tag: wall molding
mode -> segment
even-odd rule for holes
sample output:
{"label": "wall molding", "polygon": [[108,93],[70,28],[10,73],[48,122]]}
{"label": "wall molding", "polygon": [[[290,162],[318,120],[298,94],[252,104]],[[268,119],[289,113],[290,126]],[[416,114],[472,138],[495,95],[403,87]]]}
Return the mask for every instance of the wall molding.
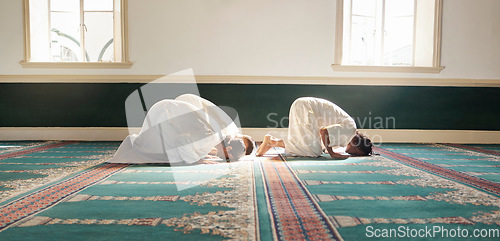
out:
{"label": "wall molding", "polygon": [[52,68],[65,69],[69,68],[76,69],[130,69],[133,64],[132,62],[34,62],[20,61],[19,63],[25,68]]}
{"label": "wall molding", "polygon": [[436,74],[441,72],[445,68],[441,66],[439,67],[429,67],[407,66],[365,66],[345,65],[341,65],[333,64],[331,66],[334,71],[355,72],[384,72],[407,73],[432,73]]}
{"label": "wall molding", "polygon": [[[447,78],[393,78],[371,77],[318,77],[296,76],[242,76],[220,75],[195,75],[196,83],[205,84],[293,84],[316,85],[355,85],[378,86],[440,86],[463,87],[500,87],[500,79],[469,79]],[[163,83],[184,83],[192,81],[193,76],[171,75],[0,75],[0,84],[3,83],[148,83],[152,81],[160,79]]]}
{"label": "wall molding", "polygon": [[[364,133],[376,143],[463,143],[500,144],[500,131],[459,130],[425,130],[403,129],[361,129],[360,132]],[[25,140],[72,140],[95,141],[121,141],[130,133],[134,134],[139,132],[141,128],[136,128],[116,127],[0,127],[0,141]],[[265,134],[270,134],[277,137],[282,138],[287,135],[287,128],[242,128],[243,133],[253,136],[257,141],[261,141]]]}

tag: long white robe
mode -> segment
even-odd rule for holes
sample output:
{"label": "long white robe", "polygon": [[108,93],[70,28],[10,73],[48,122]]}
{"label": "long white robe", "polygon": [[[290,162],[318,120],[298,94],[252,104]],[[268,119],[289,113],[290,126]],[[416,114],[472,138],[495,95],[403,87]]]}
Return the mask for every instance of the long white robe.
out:
{"label": "long white robe", "polygon": [[205,157],[212,149],[216,145],[221,142],[226,135],[236,135],[239,130],[236,126],[231,127],[232,122],[229,116],[219,108],[209,101],[194,95],[183,95],[173,100],[163,100],[158,102],[151,107],[147,114],[139,134],[129,135],[122,143],[112,159],[108,160],[109,163],[154,163],[191,164]]}
{"label": "long white robe", "polygon": [[207,120],[211,125],[213,122],[222,128],[222,136],[229,136],[234,137],[237,135],[242,133],[238,127],[240,121],[234,120],[229,117],[223,110],[211,102],[207,100],[196,95],[190,94],[184,94],[177,97],[176,100],[187,102],[201,109],[206,113]]}
{"label": "long white robe", "polygon": [[322,149],[321,136],[319,132],[321,128],[333,125],[335,125],[327,129],[329,134],[330,147],[345,147],[350,141],[355,134],[356,130],[356,125],[353,118],[338,106],[329,101],[323,99],[310,97],[303,97],[294,101],[290,109],[288,135],[284,140],[287,153],[297,156],[307,156],[316,157],[322,155]]}

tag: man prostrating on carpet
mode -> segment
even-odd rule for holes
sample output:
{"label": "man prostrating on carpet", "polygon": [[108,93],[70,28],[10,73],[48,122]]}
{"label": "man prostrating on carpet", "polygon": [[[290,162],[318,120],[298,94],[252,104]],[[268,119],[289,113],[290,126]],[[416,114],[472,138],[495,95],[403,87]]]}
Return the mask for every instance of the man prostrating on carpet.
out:
{"label": "man prostrating on carpet", "polygon": [[[350,155],[359,156],[367,156],[372,154],[372,141],[362,134],[356,131],[356,125],[353,118],[338,106],[331,102],[323,99],[310,97],[303,97],[294,101],[290,108],[289,119],[288,137],[283,140],[269,135],[265,136],[263,142],[259,147],[256,154],[258,156],[263,156],[271,147],[281,147],[286,149],[286,152],[294,156],[302,156],[317,157],[323,155],[323,145],[331,157],[335,159],[347,159]],[[337,147],[345,147],[346,154],[341,154],[332,150]]]}
{"label": "man prostrating on carpet", "polygon": [[230,117],[221,109],[211,102],[198,96],[190,94],[178,96],[175,100],[167,99],[158,102],[151,107],[147,114],[139,134],[129,135],[122,143],[113,158],[107,162],[112,163],[163,163],[178,164],[215,163],[207,159],[207,155],[215,155],[223,159],[235,161],[253,152],[254,146],[253,138],[241,134],[239,129]]}

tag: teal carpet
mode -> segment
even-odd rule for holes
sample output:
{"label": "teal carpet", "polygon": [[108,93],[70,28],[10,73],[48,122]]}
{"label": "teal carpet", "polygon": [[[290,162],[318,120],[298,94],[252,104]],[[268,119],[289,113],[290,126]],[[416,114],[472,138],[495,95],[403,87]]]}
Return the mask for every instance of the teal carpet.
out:
{"label": "teal carpet", "polygon": [[[0,158],[0,171],[6,187],[13,187],[4,191],[5,198],[0,207],[0,240],[217,240],[230,239],[257,240],[257,224],[253,170],[253,163],[249,161],[242,161],[235,163],[222,163],[215,165],[176,166],[162,165],[119,165],[102,163],[112,156],[120,143],[101,143],[83,142],[73,143],[56,142],[64,145],[45,148],[49,143],[29,143],[15,149],[6,150]],[[20,196],[15,188],[18,183],[27,185]],[[60,173],[66,173],[62,178]]]}
{"label": "teal carpet", "polygon": [[[500,222],[500,200],[498,194],[457,180],[451,171],[449,175],[437,175],[431,171],[423,170],[407,163],[402,163],[388,155],[352,158],[342,161],[320,159],[285,157],[288,163],[318,202],[324,212],[332,221],[344,240],[396,240],[400,238],[408,238],[419,240],[458,240],[458,235],[466,235],[465,240],[497,240]],[[430,163],[463,174],[479,177],[492,182],[494,186],[499,187],[500,161],[498,156],[440,144],[383,144],[380,148],[418,161]],[[476,146],[498,151],[499,145]],[[475,237],[475,230],[480,237]],[[482,235],[488,231],[490,235]]]}
{"label": "teal carpet", "polygon": [[12,198],[16,195],[50,183],[54,181],[90,167],[97,165],[103,162],[113,154],[119,146],[120,142],[56,142],[52,141],[48,142],[32,141],[13,141],[11,142],[0,142],[0,204]]}
{"label": "teal carpet", "polygon": [[213,240],[371,240],[498,240],[500,228],[500,145],[410,144],[384,144],[375,149],[380,155],[369,157],[355,157],[340,161],[327,158],[301,158],[273,155],[234,162],[211,165],[178,166],[160,165],[117,165],[104,163],[117,149],[119,142],[0,142],[0,240]]}

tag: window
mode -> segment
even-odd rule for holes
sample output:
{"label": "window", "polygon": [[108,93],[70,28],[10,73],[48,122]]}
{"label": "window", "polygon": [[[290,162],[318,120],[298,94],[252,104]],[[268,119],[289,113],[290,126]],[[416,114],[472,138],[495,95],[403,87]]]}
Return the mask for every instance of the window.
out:
{"label": "window", "polygon": [[369,71],[420,72],[437,73],[441,70],[439,56],[440,52],[441,0],[338,0],[337,9],[336,54],[333,69],[340,71]]}
{"label": "window", "polygon": [[25,0],[24,5],[25,29],[25,60],[20,62],[26,67],[57,67],[122,68],[128,68],[132,64],[128,61],[126,36],[126,0]]}

